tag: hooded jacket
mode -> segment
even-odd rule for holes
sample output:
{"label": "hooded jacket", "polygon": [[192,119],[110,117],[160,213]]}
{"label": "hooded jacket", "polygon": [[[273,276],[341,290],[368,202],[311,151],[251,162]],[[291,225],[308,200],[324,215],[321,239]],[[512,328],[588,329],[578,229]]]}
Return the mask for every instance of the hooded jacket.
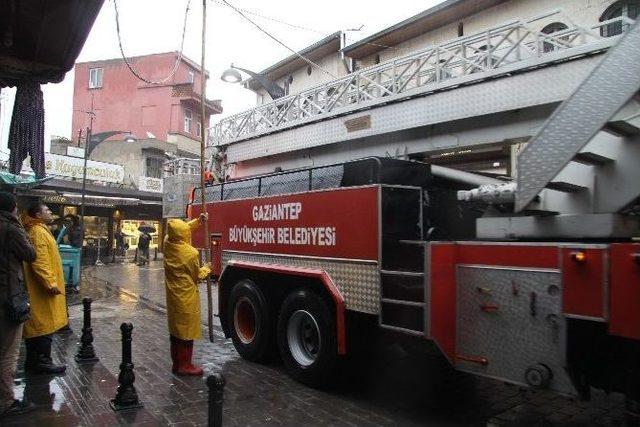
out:
{"label": "hooded jacket", "polygon": [[171,219],[168,223],[164,247],[164,262],[167,308],[168,323],[170,334],[182,340],[192,340],[201,338],[200,296],[199,298],[198,282],[205,279],[212,271],[206,266],[200,267],[198,250],[191,245],[191,231],[199,226],[199,220],[194,220],[187,222],[177,219]]}
{"label": "hooded jacket", "polygon": [[24,278],[22,262],[33,262],[36,256],[34,247],[31,243],[25,230],[19,220],[12,213],[0,210],[0,316],[5,316],[4,309],[10,294],[13,295],[23,295],[28,301],[28,296]]}
{"label": "hooded jacket", "polygon": [[[24,264],[25,278],[31,302],[31,318],[25,323],[23,334],[26,339],[50,334],[65,326],[68,322],[66,308],[65,283],[62,263],[56,242],[51,232],[45,223],[38,219],[25,215],[22,220],[35,250],[36,256],[33,262]],[[61,293],[57,295],[50,293],[50,287],[57,286]]]}

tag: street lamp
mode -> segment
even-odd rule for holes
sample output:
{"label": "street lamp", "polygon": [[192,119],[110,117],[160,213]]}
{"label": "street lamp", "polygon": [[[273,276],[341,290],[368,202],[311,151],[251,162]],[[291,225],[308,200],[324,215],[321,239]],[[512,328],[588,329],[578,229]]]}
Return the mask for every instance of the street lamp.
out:
{"label": "street lamp", "polygon": [[[128,142],[134,142],[138,139],[129,131],[110,131],[92,134],[90,127],[87,131],[87,137],[84,152],[84,161],[81,196],[81,212],[80,212],[82,232],[82,241],[84,241],[85,229],[85,223],[84,219],[85,207],[86,181],[87,167],[88,159],[92,151],[101,143],[112,136],[120,134],[126,134],[125,141]],[[96,265],[102,265],[98,253],[98,258],[96,261]],[[93,115],[91,118],[91,125],[93,120]],[[99,244],[99,236],[98,238],[98,246]]]}
{"label": "street lamp", "polygon": [[247,74],[258,82],[267,92],[273,100],[280,98],[285,96],[285,90],[277,84],[263,75],[243,68],[237,67],[231,64],[229,68],[222,73],[221,80],[230,83],[238,83],[242,82],[242,77],[239,71],[241,71]]}

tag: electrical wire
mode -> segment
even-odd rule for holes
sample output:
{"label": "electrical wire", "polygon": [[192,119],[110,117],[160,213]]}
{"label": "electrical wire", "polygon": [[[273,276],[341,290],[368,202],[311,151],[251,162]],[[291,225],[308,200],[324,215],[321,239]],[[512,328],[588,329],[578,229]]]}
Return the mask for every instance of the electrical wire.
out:
{"label": "electrical wire", "polygon": [[[296,29],[302,30],[319,34],[323,35],[326,34],[326,31],[322,31],[315,29],[287,22],[280,19],[264,15],[255,11],[250,10],[243,8],[238,7],[238,9],[247,14],[255,16],[263,19],[268,20]],[[211,0],[215,3],[224,6],[228,6],[221,0]]]}
{"label": "electrical wire", "polygon": [[116,27],[120,52],[123,59],[128,68],[133,74],[136,77],[140,80],[148,84],[159,85],[163,84],[173,77],[177,71],[183,55],[183,50],[185,38],[188,13],[189,12],[191,0],[188,1],[185,9],[183,27],[179,52],[172,69],[169,74],[164,78],[162,80],[156,81],[149,80],[144,77],[137,71],[133,67],[125,55],[122,40],[119,19],[119,12],[117,4],[117,0],[113,0],[115,13]]}
{"label": "electrical wire", "polygon": [[242,11],[235,6],[230,3],[226,0],[222,0],[223,3],[232,9],[238,14],[248,21],[253,25],[259,30],[270,38],[285,48],[290,51],[310,65],[320,70],[335,79],[339,78],[332,73],[322,67],[318,64],[302,55],[297,51],[293,49],[273,35],[263,28],[253,20],[250,18]]}

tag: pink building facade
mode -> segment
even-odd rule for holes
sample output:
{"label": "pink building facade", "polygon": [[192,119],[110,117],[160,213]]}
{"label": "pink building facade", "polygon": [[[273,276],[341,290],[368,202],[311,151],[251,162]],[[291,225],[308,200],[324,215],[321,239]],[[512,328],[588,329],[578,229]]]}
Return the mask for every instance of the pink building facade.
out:
{"label": "pink building facade", "polygon": [[[205,105],[206,112],[204,122],[201,118],[200,96],[201,90],[199,65],[183,56],[174,75],[162,84],[148,84],[135,77],[121,58],[75,64],[75,74],[72,127],[74,140],[82,129],[83,136],[90,123],[90,115],[85,112],[94,111],[93,133],[116,130],[131,131],[138,139],[155,139],[175,143],[181,151],[197,153],[202,129],[208,127],[210,115],[222,113],[221,101],[213,100],[206,100]],[[178,52],[170,52],[130,58],[129,61],[134,69],[147,80],[154,81],[162,80],[172,72]]]}

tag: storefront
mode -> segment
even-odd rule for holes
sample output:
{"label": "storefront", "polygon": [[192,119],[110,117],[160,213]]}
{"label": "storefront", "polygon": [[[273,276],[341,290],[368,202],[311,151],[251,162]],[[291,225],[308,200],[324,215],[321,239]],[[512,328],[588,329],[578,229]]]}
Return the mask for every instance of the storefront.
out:
{"label": "storefront", "polygon": [[[162,223],[162,207],[160,195],[131,189],[88,185],[85,200],[83,254],[83,263],[93,264],[97,261],[108,262],[112,260],[113,250],[116,245],[115,234],[118,229],[122,230],[131,252],[135,251],[140,233],[137,229],[142,226],[149,227],[152,240],[151,248],[161,251],[161,242],[164,237]],[[81,193],[74,191],[79,182],[53,180],[37,189],[23,193],[23,196],[40,198],[52,211],[57,221],[51,226],[55,236],[63,223],[69,225],[75,221],[79,222],[82,199]],[[68,234],[63,239],[64,243],[72,244]]]}

